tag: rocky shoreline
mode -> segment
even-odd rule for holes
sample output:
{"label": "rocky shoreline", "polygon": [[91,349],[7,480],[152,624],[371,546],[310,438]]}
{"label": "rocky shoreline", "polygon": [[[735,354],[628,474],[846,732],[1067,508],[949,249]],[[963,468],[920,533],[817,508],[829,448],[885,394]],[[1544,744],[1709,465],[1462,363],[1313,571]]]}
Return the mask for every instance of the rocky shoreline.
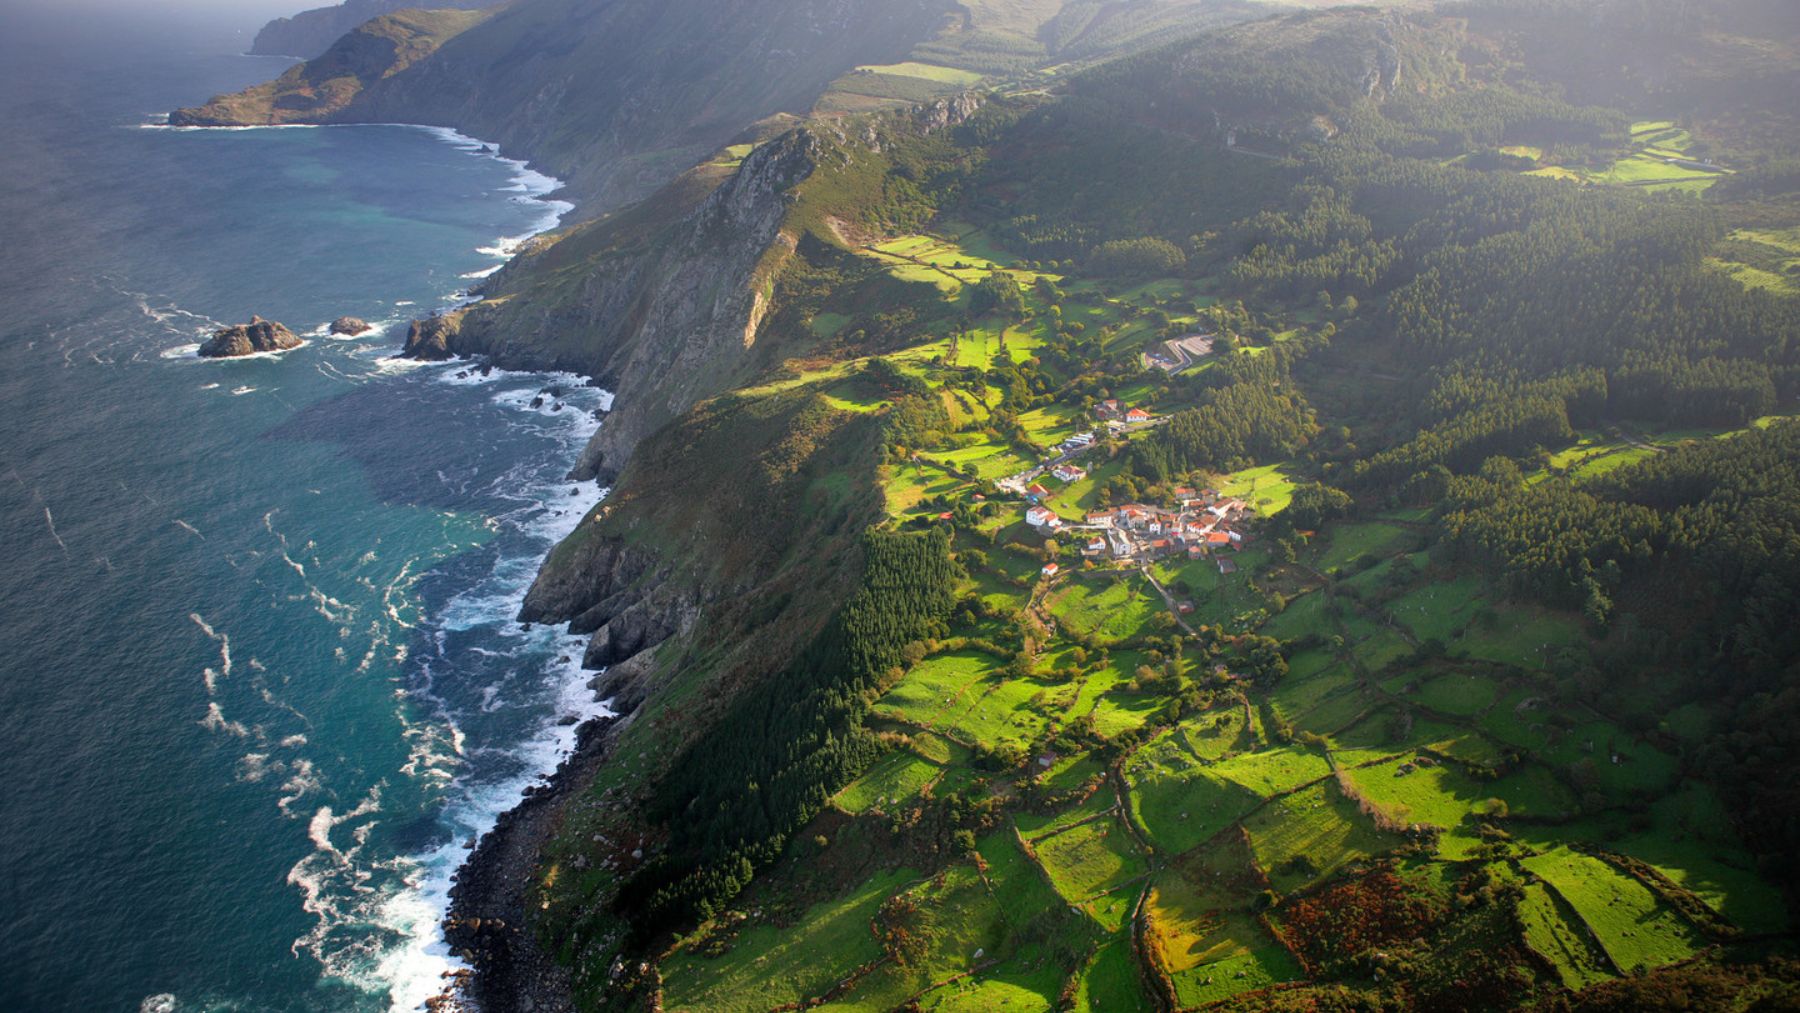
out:
{"label": "rocky shoreline", "polygon": [[428,1004],[427,1010],[444,1011],[472,1008],[486,1013],[574,1013],[571,971],[546,952],[529,930],[525,906],[542,846],[554,833],[566,803],[586,787],[609,754],[617,733],[629,722],[627,717],[601,716],[581,724],[574,749],[545,783],[528,788],[520,802],[502,815],[456,872],[443,927],[447,944],[472,967],[444,995]]}

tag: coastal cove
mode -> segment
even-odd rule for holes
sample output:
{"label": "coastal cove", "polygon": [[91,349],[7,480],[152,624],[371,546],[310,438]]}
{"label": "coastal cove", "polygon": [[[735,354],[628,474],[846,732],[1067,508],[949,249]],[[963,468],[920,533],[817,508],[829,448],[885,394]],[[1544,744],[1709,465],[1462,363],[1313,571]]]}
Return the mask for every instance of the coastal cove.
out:
{"label": "coastal cove", "polygon": [[[0,583],[5,802],[4,991],[21,1009],[415,1010],[456,966],[440,935],[452,875],[482,833],[574,747],[578,723],[605,713],[579,664],[583,640],[513,621],[542,557],[606,492],[565,478],[612,399],[580,377],[396,360],[408,321],[451,306],[569,208],[549,197],[557,182],[450,130],[396,125],[236,130],[145,128],[149,112],[266,76],[270,60],[168,51],[151,36],[120,58],[58,67],[2,44],[8,120],[22,130],[5,159],[7,318],[0,326],[0,393],[13,407],[0,426],[0,533],[10,558]],[[294,349],[217,362],[194,357],[206,336],[257,314],[286,323],[304,342]],[[329,334],[330,321],[350,314],[373,325],[355,337]]]}

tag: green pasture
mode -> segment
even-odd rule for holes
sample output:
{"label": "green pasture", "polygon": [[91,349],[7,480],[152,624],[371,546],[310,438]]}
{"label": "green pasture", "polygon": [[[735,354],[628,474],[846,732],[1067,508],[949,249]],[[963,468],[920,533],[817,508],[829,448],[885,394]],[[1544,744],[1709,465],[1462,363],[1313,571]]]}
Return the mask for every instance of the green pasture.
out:
{"label": "green pasture", "polygon": [[1265,798],[1273,796],[1326,776],[1331,772],[1329,762],[1316,752],[1302,747],[1292,746],[1235,755],[1212,766],[1211,772]]}
{"label": "green pasture", "polygon": [[1278,891],[1290,892],[1330,875],[1348,863],[1388,852],[1401,842],[1398,837],[1380,831],[1333,782],[1328,780],[1276,799],[1243,820],[1257,859]]}
{"label": "green pasture", "polygon": [[1181,854],[1204,842],[1262,803],[1261,796],[1204,768],[1195,768],[1178,772],[1152,769],[1129,775],[1130,786],[1129,803],[1133,817],[1160,851],[1169,854]]}
{"label": "green pasture", "polygon": [[1704,945],[1704,939],[1694,927],[1637,880],[1600,859],[1564,847],[1522,860],[1521,865],[1549,885],[1589,926],[1612,961],[1622,971],[1656,967],[1686,959]]}
{"label": "green pasture", "polygon": [[663,962],[668,982],[664,998],[671,1008],[706,1010],[763,1010],[821,995],[852,969],[879,956],[881,951],[867,925],[883,902],[916,874],[906,869],[881,871],[839,898],[813,905],[796,924],[779,927],[763,923],[741,930],[722,957],[706,957],[684,948]]}
{"label": "green pasture", "polygon": [[1526,945],[1554,965],[1564,986],[1576,990],[1613,977],[1606,955],[1596,944],[1579,916],[1542,883],[1529,883],[1517,909]]}
{"label": "green pasture", "polygon": [[909,750],[898,750],[887,755],[834,797],[833,804],[851,814],[860,814],[879,807],[902,804],[916,798],[938,775],[940,767]]}

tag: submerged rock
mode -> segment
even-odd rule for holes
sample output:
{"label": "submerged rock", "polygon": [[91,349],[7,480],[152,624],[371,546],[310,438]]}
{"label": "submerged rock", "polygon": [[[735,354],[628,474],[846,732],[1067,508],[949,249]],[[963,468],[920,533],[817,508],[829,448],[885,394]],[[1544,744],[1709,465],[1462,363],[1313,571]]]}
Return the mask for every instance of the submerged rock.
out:
{"label": "submerged rock", "polygon": [[373,329],[371,325],[359,318],[351,316],[344,316],[333,321],[329,329],[333,335],[356,336],[366,333]]}
{"label": "submerged rock", "polygon": [[263,352],[286,350],[302,345],[302,340],[282,324],[254,316],[248,324],[236,325],[222,329],[200,347],[198,356],[210,358],[237,357]]}

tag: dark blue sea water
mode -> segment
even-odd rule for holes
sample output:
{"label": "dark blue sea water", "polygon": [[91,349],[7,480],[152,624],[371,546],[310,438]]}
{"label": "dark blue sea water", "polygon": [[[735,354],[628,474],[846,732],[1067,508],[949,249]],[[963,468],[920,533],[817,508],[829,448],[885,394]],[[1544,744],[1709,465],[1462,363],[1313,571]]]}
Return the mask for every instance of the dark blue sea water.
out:
{"label": "dark blue sea water", "polygon": [[[144,129],[150,114],[279,73],[282,62],[240,57],[209,24],[74,24],[43,17],[0,24],[0,1007],[10,1010],[413,1010],[450,966],[436,933],[445,887],[467,844],[572,742],[569,716],[595,712],[566,635],[509,621],[543,553],[601,493],[562,479],[607,395],[566,376],[457,377],[461,366],[410,366],[390,360],[408,319],[454,300],[518,238],[553,221],[546,181],[451,136],[402,127],[219,131]],[[207,331],[257,312],[308,335],[307,346],[276,357],[204,363],[190,353]],[[326,337],[321,325],[342,313],[363,316],[384,330],[354,341]],[[567,389],[535,410],[530,401],[548,383]]]}

